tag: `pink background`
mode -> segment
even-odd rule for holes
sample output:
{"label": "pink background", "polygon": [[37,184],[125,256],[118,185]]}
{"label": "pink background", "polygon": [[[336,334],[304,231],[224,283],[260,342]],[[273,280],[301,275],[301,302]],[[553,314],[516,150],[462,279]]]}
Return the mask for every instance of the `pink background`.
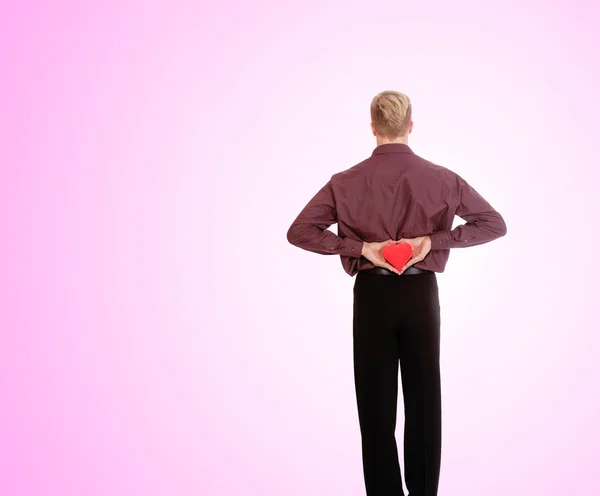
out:
{"label": "pink background", "polygon": [[[364,495],[360,443],[352,370],[352,280],[342,269],[339,258],[308,253],[287,244],[286,231],[298,212],[331,175],[366,158],[376,145],[369,129],[369,100],[385,88],[405,91],[413,100],[415,128],[409,143],[417,154],[461,173],[507,219],[508,236],[489,244],[452,252],[446,272],[438,276],[442,309],[443,448],[439,496],[595,495],[600,446],[599,323],[597,305],[598,173],[599,9],[591,2],[506,2],[483,8],[482,2],[213,2],[4,2],[0,8],[0,218],[2,229],[0,295],[0,490],[2,496]],[[396,437],[402,439],[402,408]]]}

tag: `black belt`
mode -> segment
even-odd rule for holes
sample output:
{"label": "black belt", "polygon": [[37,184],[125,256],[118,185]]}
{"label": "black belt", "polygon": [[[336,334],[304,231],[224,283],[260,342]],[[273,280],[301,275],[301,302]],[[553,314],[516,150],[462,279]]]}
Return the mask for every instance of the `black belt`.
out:
{"label": "black belt", "polygon": [[[361,272],[372,273],[370,274],[387,275],[394,275],[398,276],[398,274],[387,269],[382,267],[374,267],[374,268],[362,270]],[[432,271],[417,268],[413,266],[409,266],[401,275],[413,275],[427,273]]]}

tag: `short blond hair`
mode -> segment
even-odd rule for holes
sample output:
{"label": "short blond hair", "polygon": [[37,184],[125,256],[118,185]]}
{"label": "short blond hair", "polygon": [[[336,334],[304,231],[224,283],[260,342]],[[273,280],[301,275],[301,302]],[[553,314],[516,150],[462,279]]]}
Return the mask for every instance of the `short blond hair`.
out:
{"label": "short blond hair", "polygon": [[391,90],[378,93],[372,100],[370,110],[372,123],[378,135],[392,140],[405,135],[408,131],[410,127],[412,116],[412,109],[411,102],[408,96],[400,92]]}

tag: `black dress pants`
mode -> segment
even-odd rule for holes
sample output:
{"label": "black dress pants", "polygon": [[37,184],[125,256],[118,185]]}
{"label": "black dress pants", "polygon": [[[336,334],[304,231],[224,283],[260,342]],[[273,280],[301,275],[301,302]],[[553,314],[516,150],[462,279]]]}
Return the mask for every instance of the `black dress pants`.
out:
{"label": "black dress pants", "polygon": [[405,477],[408,496],[437,496],[441,456],[441,392],[439,358],[440,354],[440,310],[436,274],[432,272],[410,275],[382,275],[359,271],[354,285],[353,342],[354,376],[361,437],[364,479],[367,496],[404,496],[395,433],[398,396],[398,373],[400,368],[404,405],[404,436],[403,440]]}

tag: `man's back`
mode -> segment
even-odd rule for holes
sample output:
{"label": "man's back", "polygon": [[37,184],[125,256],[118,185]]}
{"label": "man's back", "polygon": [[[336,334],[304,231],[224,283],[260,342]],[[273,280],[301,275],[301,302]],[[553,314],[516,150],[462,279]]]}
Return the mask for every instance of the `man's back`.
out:
{"label": "man's back", "polygon": [[[443,273],[449,256],[450,248],[472,246],[484,243],[506,234],[506,226],[500,214],[460,176],[447,168],[432,163],[416,155],[408,145],[400,143],[388,143],[377,146],[370,157],[355,166],[333,175],[329,181],[309,203],[294,222],[288,235],[290,242],[311,249],[308,240],[318,232],[310,229],[326,228],[337,221],[339,236],[344,239],[372,242],[390,239],[412,238],[429,235],[432,242],[431,250],[425,259],[415,264],[417,268]],[[360,270],[375,267],[370,261],[353,253],[339,252],[342,264],[347,273],[352,276]],[[452,225],[456,214],[468,222],[452,230]],[[328,251],[312,249],[323,254]]]}

